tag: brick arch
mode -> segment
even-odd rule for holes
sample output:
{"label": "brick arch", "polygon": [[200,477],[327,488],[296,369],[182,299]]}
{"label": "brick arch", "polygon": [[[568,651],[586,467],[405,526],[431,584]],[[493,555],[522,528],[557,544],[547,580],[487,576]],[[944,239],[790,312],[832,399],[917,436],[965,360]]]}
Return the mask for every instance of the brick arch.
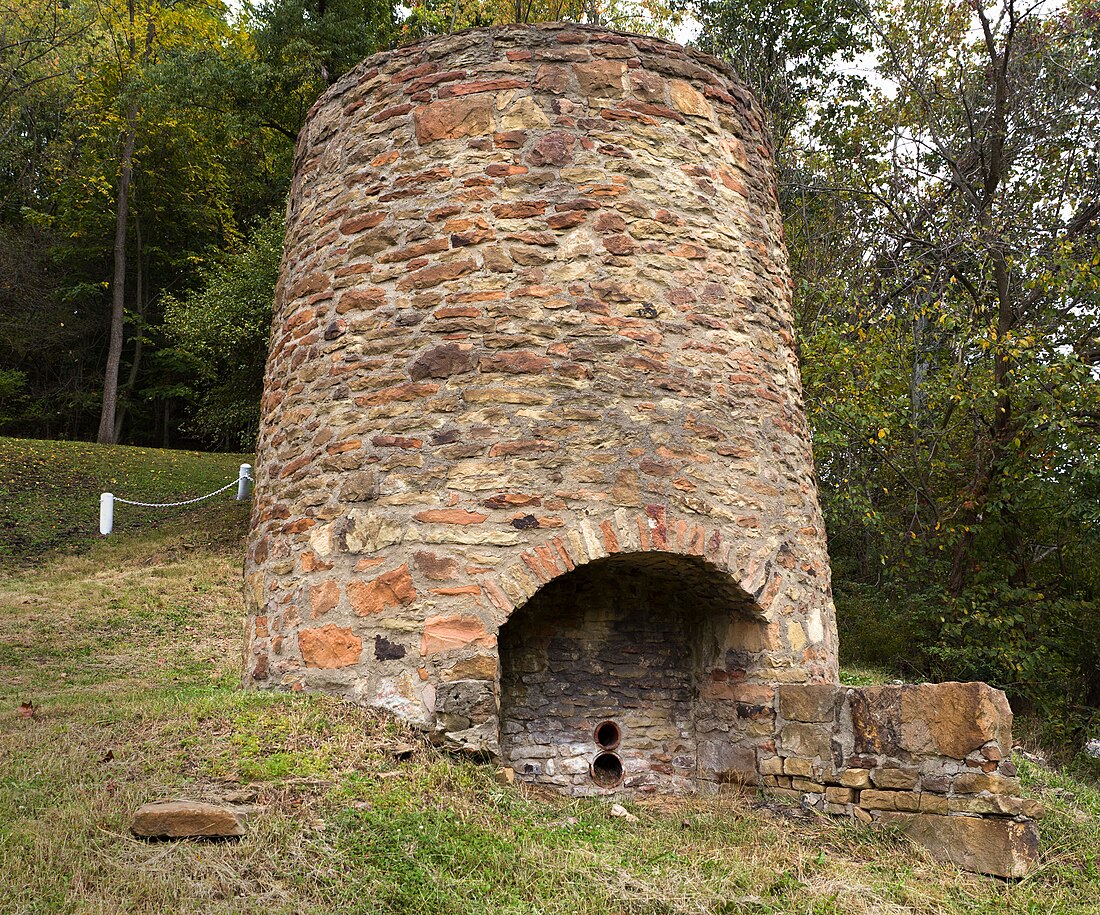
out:
{"label": "brick arch", "polygon": [[733,555],[735,538],[720,527],[702,524],[695,518],[670,514],[664,506],[651,505],[640,511],[620,508],[605,517],[585,519],[577,526],[557,532],[540,543],[527,546],[504,568],[481,585],[489,604],[496,610],[496,622],[499,627],[547,584],[588,564],[617,556],[668,553],[684,557],[723,578],[744,598],[749,598],[752,615],[762,619],[767,617],[767,606],[778,587],[768,587],[773,584],[774,557],[754,558],[742,568]]}

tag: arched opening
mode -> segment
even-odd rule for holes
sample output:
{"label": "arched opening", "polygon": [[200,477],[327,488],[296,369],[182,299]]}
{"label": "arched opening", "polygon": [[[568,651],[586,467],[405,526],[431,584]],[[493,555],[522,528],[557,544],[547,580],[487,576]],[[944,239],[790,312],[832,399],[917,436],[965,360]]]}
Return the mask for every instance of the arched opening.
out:
{"label": "arched opening", "polygon": [[737,728],[737,706],[714,701],[714,682],[751,677],[751,656],[730,641],[758,615],[751,600],[729,577],[696,557],[649,552],[615,555],[581,567],[547,584],[508,620],[500,629],[500,743],[503,760],[522,779],[549,783],[582,795],[615,788],[684,790],[720,777],[713,747],[729,744],[729,730]]}

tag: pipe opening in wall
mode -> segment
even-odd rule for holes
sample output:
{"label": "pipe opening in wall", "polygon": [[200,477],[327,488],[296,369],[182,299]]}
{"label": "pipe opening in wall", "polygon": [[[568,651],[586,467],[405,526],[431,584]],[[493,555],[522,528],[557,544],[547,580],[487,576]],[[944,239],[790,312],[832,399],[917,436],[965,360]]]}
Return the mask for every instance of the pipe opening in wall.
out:
{"label": "pipe opening in wall", "polygon": [[605,751],[598,754],[590,765],[591,778],[600,788],[614,788],[622,781],[624,773],[622,761],[618,755],[609,751]]}
{"label": "pipe opening in wall", "polygon": [[614,721],[606,720],[597,725],[594,731],[594,739],[596,744],[603,750],[613,750],[617,748],[621,739],[621,734],[619,726]]}

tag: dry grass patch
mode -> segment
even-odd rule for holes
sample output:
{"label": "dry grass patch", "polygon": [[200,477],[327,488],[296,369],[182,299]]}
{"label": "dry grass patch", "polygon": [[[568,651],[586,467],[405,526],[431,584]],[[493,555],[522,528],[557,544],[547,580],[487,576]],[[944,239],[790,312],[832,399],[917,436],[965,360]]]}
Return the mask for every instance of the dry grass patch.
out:
{"label": "dry grass patch", "polygon": [[[447,757],[390,721],[328,697],[244,692],[237,688],[241,621],[239,582],[244,507],[227,505],[205,516],[208,526],[182,525],[100,544],[84,555],[49,559],[36,570],[0,576],[0,876],[2,913],[95,913],[466,913],[839,913],[857,915],[997,912],[1092,913],[1100,886],[1100,795],[1093,787],[1020,760],[1024,777],[1053,810],[1043,825],[1044,863],[1036,875],[1018,884],[978,877],[936,864],[906,840],[734,795],[628,803],[638,822],[612,818],[606,802],[568,800],[500,786],[487,766]],[[131,812],[145,801],[174,795],[259,805],[245,840],[225,843],[142,843],[128,833]],[[38,717],[22,719],[17,710],[23,700],[35,701]],[[394,749],[412,739],[418,746],[408,759],[396,759]]]}

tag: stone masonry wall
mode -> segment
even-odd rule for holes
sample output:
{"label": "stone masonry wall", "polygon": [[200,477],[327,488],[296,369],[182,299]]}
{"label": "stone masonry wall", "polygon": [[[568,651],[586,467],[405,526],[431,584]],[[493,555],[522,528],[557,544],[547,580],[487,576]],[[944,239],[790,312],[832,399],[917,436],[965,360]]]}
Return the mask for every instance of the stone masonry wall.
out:
{"label": "stone masonry wall", "polygon": [[772,738],[758,742],[755,762],[742,769],[744,782],[824,812],[902,828],[931,850],[936,857],[974,871],[1008,877],[1023,877],[1038,859],[1038,832],[1034,819],[1043,814],[1039,802],[1020,797],[1020,784],[1010,758],[1012,713],[1004,694],[983,683],[950,683],[852,688],[827,685],[781,686],[765,696],[759,689],[752,696],[753,709],[764,706],[773,725]]}
{"label": "stone masonry wall", "polygon": [[836,636],[827,557],[791,331],[790,290],[768,140],[752,97],[718,61],[664,42],[595,28],[552,24],[470,31],[372,57],[337,82],[313,107],[299,141],[263,402],[246,581],[245,681],[251,686],[326,690],[396,713],[451,746],[505,759],[524,774],[578,793],[611,790],[585,780],[592,729],[605,716],[620,725],[624,786],[641,790],[740,782],[830,813],[900,826],[945,859],[982,872],[1019,877],[1036,859],[1038,806],[1022,798],[1009,758],[1011,712],[1001,693],[979,683],[853,689],[837,686]]}
{"label": "stone masonry wall", "polygon": [[[498,633],[511,614],[547,583],[609,556],[680,556],[706,570],[711,597],[731,607],[702,689],[712,706],[727,705],[730,684],[835,683],[837,675],[835,627],[826,550],[791,330],[790,289],[768,142],[756,104],[732,74],[715,60],[665,42],[593,28],[557,24],[470,31],[374,56],[341,79],[313,107],[299,142],[262,410],[255,507],[246,572],[249,608],[245,677],[252,686],[327,690],[392,711],[471,751],[497,753],[499,692]],[[699,750],[713,768],[728,764],[709,736]],[[712,707],[716,735],[732,726]]]}
{"label": "stone masonry wall", "polygon": [[568,786],[574,793],[597,792],[589,775],[590,762],[597,753],[592,731],[602,720],[613,720],[624,736],[615,750],[623,761],[626,786],[659,785],[671,790],[689,788],[696,773],[693,721],[694,665],[690,627],[682,608],[660,599],[664,592],[622,580],[623,576],[601,576],[579,595],[552,594],[553,582],[506,625],[501,638],[501,760],[522,778],[530,771],[540,782]]}

